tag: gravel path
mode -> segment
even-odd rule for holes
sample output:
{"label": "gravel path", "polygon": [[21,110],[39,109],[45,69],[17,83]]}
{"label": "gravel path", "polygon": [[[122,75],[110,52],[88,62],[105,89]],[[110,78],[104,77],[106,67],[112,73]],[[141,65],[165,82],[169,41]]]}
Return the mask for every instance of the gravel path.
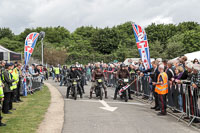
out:
{"label": "gravel path", "polygon": [[40,125],[37,131],[37,133],[61,133],[62,131],[64,120],[64,102],[63,98],[59,92],[55,87],[48,83],[45,83],[45,85],[49,88],[51,95],[51,102],[49,107],[45,115],[45,117],[43,121]]}

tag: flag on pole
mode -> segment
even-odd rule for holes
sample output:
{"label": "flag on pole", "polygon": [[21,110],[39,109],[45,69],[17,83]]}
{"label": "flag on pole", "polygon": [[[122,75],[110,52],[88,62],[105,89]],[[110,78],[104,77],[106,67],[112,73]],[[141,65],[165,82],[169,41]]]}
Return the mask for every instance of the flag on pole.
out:
{"label": "flag on pole", "polygon": [[150,59],[149,44],[148,46],[147,36],[145,32],[141,27],[142,26],[140,26],[136,24],[132,24],[135,37],[137,46],[138,47],[139,53],[145,68],[145,70],[152,68]]}
{"label": "flag on pole", "polygon": [[26,80],[26,70],[25,70],[29,60],[30,60],[30,58],[32,54],[38,38],[39,37],[39,33],[33,32],[34,33],[30,33],[26,38],[25,41],[24,56],[24,61],[25,61],[23,72],[24,77],[23,82],[24,92],[24,96],[27,96]]}
{"label": "flag on pole", "polygon": [[123,87],[119,90],[119,95],[121,96],[123,91],[124,91],[130,87],[130,84],[127,85]]}
{"label": "flag on pole", "polygon": [[29,61],[32,54],[38,38],[39,37],[39,33],[34,32],[32,33],[31,33],[26,37],[25,42],[24,57],[25,63],[25,67],[28,63],[28,61]]}

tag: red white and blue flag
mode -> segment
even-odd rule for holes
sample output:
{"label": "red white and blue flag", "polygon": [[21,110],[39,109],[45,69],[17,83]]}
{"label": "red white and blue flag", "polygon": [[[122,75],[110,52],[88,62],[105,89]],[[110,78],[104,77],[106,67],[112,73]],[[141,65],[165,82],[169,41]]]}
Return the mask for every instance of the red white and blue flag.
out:
{"label": "red white and blue flag", "polygon": [[39,33],[34,32],[32,33],[31,33],[26,37],[25,42],[24,57],[25,63],[23,72],[24,78],[23,82],[24,92],[24,96],[27,96],[27,92],[26,79],[26,74],[25,69],[28,63],[28,61],[29,61],[32,54],[38,38],[39,37]]}
{"label": "red white and blue flag", "polygon": [[145,69],[146,70],[152,68],[150,59],[149,44],[148,46],[147,36],[145,32],[141,27],[142,26],[140,26],[136,24],[132,24],[135,37],[137,46],[139,51],[140,56],[143,62]]}
{"label": "red white and blue flag", "polygon": [[124,91],[129,88],[131,84],[127,85],[123,87],[119,90],[119,95],[121,96],[123,91]]}
{"label": "red white and blue flag", "polygon": [[25,63],[25,67],[28,63],[28,61],[29,61],[32,54],[38,38],[39,37],[39,33],[34,32],[32,33],[31,33],[26,37],[25,42],[24,57]]}

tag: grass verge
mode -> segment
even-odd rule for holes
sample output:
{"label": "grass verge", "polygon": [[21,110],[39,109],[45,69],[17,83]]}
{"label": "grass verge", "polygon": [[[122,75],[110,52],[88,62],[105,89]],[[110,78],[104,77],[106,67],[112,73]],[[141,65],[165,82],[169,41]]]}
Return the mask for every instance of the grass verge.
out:
{"label": "grass verge", "polygon": [[22,97],[23,102],[19,103],[15,103],[13,104],[15,109],[17,110],[11,111],[14,113],[7,115],[3,114],[3,123],[5,123],[8,125],[4,127],[0,127],[0,133],[32,133],[36,132],[37,128],[44,118],[45,113],[47,110],[50,103],[50,93],[47,87],[48,86],[43,86],[43,89],[39,91],[36,91],[33,95],[29,95],[26,97]]}

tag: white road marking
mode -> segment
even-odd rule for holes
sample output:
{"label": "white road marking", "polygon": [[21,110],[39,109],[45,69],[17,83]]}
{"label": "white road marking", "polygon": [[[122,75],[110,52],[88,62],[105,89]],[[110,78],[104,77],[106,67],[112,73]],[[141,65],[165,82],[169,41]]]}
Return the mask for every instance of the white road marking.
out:
{"label": "white road marking", "polygon": [[[148,104],[139,103],[135,102],[125,102],[115,101],[111,102],[113,101],[107,101],[107,103],[114,104],[121,104],[134,105],[144,106]],[[78,102],[86,102],[95,103],[99,103],[99,101],[97,100],[76,100]],[[76,101],[72,99],[71,99],[64,99],[67,101]]]}
{"label": "white road marking", "polygon": [[105,107],[99,107],[99,108],[109,111],[113,112],[114,111],[119,107],[112,107],[107,104],[104,100],[99,100],[99,102]]}
{"label": "white road marking", "polygon": [[131,102],[108,102],[106,103],[117,104],[123,104],[136,105],[145,106],[146,104],[139,103]]}

